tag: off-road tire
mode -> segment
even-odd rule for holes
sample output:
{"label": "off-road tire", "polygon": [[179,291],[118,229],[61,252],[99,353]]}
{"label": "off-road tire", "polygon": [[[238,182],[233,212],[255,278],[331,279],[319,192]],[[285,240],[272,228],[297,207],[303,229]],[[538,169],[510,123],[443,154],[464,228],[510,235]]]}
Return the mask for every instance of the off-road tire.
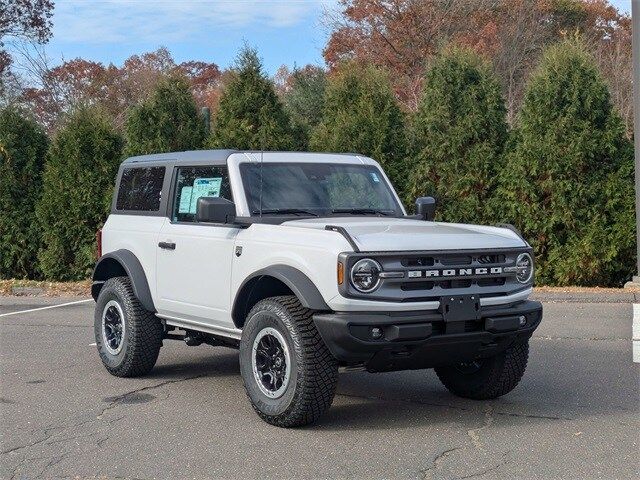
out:
{"label": "off-road tire", "polygon": [[[126,277],[113,277],[106,281],[101,290],[96,303],[94,319],[94,330],[97,348],[104,366],[112,375],[120,377],[132,377],[144,375],[154,367],[162,344],[163,326],[154,313],[146,310],[140,303],[134,294],[130,279]],[[103,344],[102,329],[102,315],[105,305],[111,300],[118,302],[124,314],[125,327],[122,342],[122,350],[116,355],[110,353]]]}
{"label": "off-road tire", "polygon": [[[266,422],[279,427],[293,427],[306,425],[314,422],[329,408],[334,398],[338,376],[338,366],[336,360],[329,351],[316,328],[312,318],[312,311],[303,307],[295,296],[280,296],[265,299],[257,303],[248,314],[240,344],[240,368],[247,395],[255,411]],[[261,391],[255,378],[252,365],[253,343],[260,332],[267,327],[275,328],[286,341],[291,358],[291,371],[288,385],[280,398],[270,398]]]}
{"label": "off-road tire", "polygon": [[527,365],[529,349],[528,341],[515,343],[502,353],[494,357],[483,359],[478,370],[474,372],[466,373],[462,371],[456,366],[438,367],[435,371],[440,380],[449,391],[458,396],[478,400],[493,399],[508,393],[516,387],[523,375]]}

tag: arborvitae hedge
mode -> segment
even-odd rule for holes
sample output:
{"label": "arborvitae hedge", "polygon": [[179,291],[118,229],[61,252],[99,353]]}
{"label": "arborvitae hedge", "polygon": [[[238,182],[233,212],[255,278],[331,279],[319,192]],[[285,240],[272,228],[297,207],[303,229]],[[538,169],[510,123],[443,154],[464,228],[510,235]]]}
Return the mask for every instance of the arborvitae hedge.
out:
{"label": "arborvitae hedge", "polygon": [[290,116],[295,142],[294,148],[301,151],[308,150],[311,131],[321,122],[324,103],[324,94],[326,86],[326,74],[322,68],[308,66],[302,69],[294,70],[290,77],[291,87],[284,95],[283,99],[286,110]]}
{"label": "arborvitae hedge", "polygon": [[44,174],[43,195],[37,207],[37,216],[39,220],[44,245],[38,255],[42,272],[47,279],[68,281],[88,278],[95,264],[95,233],[107,217],[113,190],[115,176],[122,158],[123,140],[102,112],[93,108],[81,108],[72,115],[58,132],[50,148]]}
{"label": "arborvitae hedge", "polygon": [[127,143],[126,150],[127,156],[176,151],[192,150],[202,148],[205,135],[205,126],[198,113],[196,105],[188,84],[185,79],[177,75],[170,75],[160,81],[150,98],[141,104],[132,108],[128,116],[125,129]]}
{"label": "arborvitae hedge", "polygon": [[417,112],[414,117],[411,131],[412,157],[412,172],[407,202],[411,202],[418,196],[433,195],[438,199],[437,218],[448,222],[487,223],[493,219],[488,203],[496,185],[496,174],[500,169],[500,162],[507,136],[506,110],[498,81],[487,64],[470,50],[453,49],[445,52],[436,59],[426,76],[424,88]]}
{"label": "arborvitae hedge", "polygon": [[276,94],[273,84],[264,74],[261,62],[255,50],[247,47],[242,50],[238,56],[234,69],[234,77],[226,87],[221,97],[218,110],[215,114],[212,133],[207,143],[210,147],[219,148],[286,150],[293,148],[294,142],[289,118],[285,111],[282,103]]}
{"label": "arborvitae hedge", "polygon": [[9,107],[0,111],[0,278],[34,278],[38,277],[37,258],[40,236],[35,214],[35,207],[42,190],[42,173],[48,142],[45,133],[32,119],[28,118],[19,110]]}
{"label": "arborvitae hedge", "polygon": [[371,157],[380,162],[385,171],[400,194],[404,193],[406,186],[406,142],[404,128],[404,118],[393,92],[387,74],[375,66],[355,63],[347,63],[331,74],[328,80],[325,97],[322,121],[313,132],[311,140],[311,148],[317,151],[344,152],[360,153]]}
{"label": "arborvitae hedge", "polygon": [[535,249],[538,282],[551,285],[620,285],[631,277],[635,266],[635,236],[633,198],[633,149],[625,136],[622,121],[612,107],[608,89],[592,60],[579,44],[568,42],[550,48],[544,56],[541,65],[531,78],[505,167],[501,173],[496,202],[501,208],[502,219],[518,226]]}

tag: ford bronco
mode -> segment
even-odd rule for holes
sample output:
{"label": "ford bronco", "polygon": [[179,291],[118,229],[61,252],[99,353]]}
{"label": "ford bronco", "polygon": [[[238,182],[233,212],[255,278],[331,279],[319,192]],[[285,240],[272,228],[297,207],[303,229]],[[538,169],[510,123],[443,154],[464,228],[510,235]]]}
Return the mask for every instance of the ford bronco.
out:
{"label": "ford bronco", "polygon": [[144,375],[153,368],[164,340],[179,339],[191,346],[203,344],[239,348],[240,370],[248,398],[259,417],[272,424],[288,428],[314,422],[333,402],[339,369],[358,369],[376,372],[433,368],[446,388],[456,395],[473,399],[491,399],[506,394],[518,384],[527,366],[528,340],[542,319],[542,304],[527,299],[532,291],[534,269],[531,247],[513,227],[464,225],[434,221],[435,201],[430,196],[416,199],[416,215],[408,215],[380,165],[370,158],[354,154],[331,154],[214,150],[147,155],[126,159],[119,169],[111,212],[98,237],[99,258],[93,274],[92,295],[96,302],[94,325],[97,350],[108,372],[121,377]]}

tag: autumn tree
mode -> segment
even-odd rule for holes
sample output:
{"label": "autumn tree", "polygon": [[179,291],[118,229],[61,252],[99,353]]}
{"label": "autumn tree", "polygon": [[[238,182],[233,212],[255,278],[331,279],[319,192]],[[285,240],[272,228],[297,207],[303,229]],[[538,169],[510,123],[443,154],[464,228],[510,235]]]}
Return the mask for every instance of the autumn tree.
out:
{"label": "autumn tree", "polygon": [[121,68],[111,64],[106,66],[101,63],[78,58],[67,61],[56,67],[44,69],[38,79],[40,86],[27,88],[22,93],[23,100],[39,121],[50,133],[54,133],[62,117],[81,105],[98,105],[114,118],[115,125],[120,128],[124,126],[128,109],[147,100],[162,79],[174,74],[183,76],[187,81],[198,107],[215,105],[211,99],[215,95],[220,83],[221,74],[217,64],[197,61],[187,61],[177,65],[167,48],[160,48],[154,51],[132,56],[125,60]]}
{"label": "autumn tree", "polygon": [[240,51],[233,69],[233,76],[222,93],[208,145],[215,148],[259,149],[277,149],[286,150],[293,148],[293,137],[289,118],[281,101],[276,94],[273,83],[266,77],[256,50],[246,47]]}
{"label": "autumn tree", "polygon": [[90,275],[95,263],[95,233],[107,217],[113,192],[115,176],[122,158],[123,141],[106,115],[98,109],[85,107],[73,112],[56,134],[48,154],[43,179],[42,195],[36,209],[43,241],[38,257],[41,271],[46,279],[65,281],[85,279]]}
{"label": "autumn tree", "polygon": [[578,42],[566,42],[548,49],[528,86],[512,146],[500,175],[496,198],[503,221],[515,224],[534,247],[537,264],[537,278],[540,283],[560,285],[620,285],[630,277],[635,265],[635,255],[633,171],[633,148],[625,137],[623,123],[612,106],[609,92],[592,59]]}
{"label": "autumn tree", "polygon": [[326,86],[326,78],[325,71],[321,68],[310,64],[300,69],[296,68],[286,78],[282,96],[285,107],[290,117],[295,140],[295,146],[299,151],[308,149],[311,132],[321,121],[324,102],[324,94]]}
{"label": "autumn tree", "polygon": [[325,96],[322,120],[314,130],[311,139],[311,148],[317,151],[346,152],[354,152],[369,156],[380,162],[396,188],[400,193],[404,193],[406,182],[406,147],[403,115],[393,94],[387,73],[372,65],[362,65],[355,63],[347,63],[338,68],[328,79]]}
{"label": "autumn tree", "polygon": [[6,108],[0,111],[0,186],[0,225],[0,278],[35,278],[38,274],[36,257],[40,243],[40,233],[34,211],[42,189],[42,172],[48,144],[47,138],[43,130],[23,112],[13,108]]}
{"label": "autumn tree", "polygon": [[537,64],[544,48],[577,33],[583,36],[588,50],[593,53],[611,85],[617,107],[624,112],[629,133],[631,117],[627,114],[632,101],[630,95],[631,76],[625,73],[631,70],[630,16],[620,12],[606,0],[476,0],[472,1],[370,0],[341,0],[339,12],[326,14],[325,23],[332,32],[323,53],[329,67],[333,68],[345,59],[356,59],[384,67],[390,71],[394,89],[403,105],[410,110],[417,110],[424,71],[441,48],[451,43],[464,44],[490,59],[503,88],[509,120],[513,121],[522,99],[523,88],[530,73]]}
{"label": "autumn tree", "polygon": [[28,41],[42,44],[47,42],[51,36],[53,5],[53,0],[0,0],[0,76],[11,62],[10,56],[4,48],[5,42],[9,40]]}
{"label": "autumn tree", "polygon": [[427,194],[435,196],[439,200],[438,217],[446,221],[466,223],[486,223],[492,221],[492,214],[488,207],[489,201],[496,185],[495,178],[501,167],[501,157],[507,136],[506,112],[499,82],[492,73],[490,66],[470,50],[454,48],[448,50],[435,60],[426,76],[423,92],[417,112],[413,120],[412,137],[412,171],[408,201]]}
{"label": "autumn tree", "polygon": [[127,142],[126,147],[126,154],[131,156],[144,154],[176,151],[191,150],[201,148],[204,140],[205,130],[203,122],[199,115],[192,95],[189,86],[183,77],[176,75],[171,75],[161,80],[148,100],[132,108],[128,116],[125,129]]}

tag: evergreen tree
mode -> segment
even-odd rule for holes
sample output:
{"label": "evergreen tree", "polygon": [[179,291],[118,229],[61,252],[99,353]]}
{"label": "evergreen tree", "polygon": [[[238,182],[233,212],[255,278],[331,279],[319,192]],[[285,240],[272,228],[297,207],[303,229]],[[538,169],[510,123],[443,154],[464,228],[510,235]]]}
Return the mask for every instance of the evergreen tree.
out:
{"label": "evergreen tree", "polygon": [[311,148],[317,151],[346,152],[354,152],[369,156],[379,162],[400,194],[404,193],[406,186],[406,142],[404,128],[404,119],[393,92],[387,74],[375,66],[358,64],[353,62],[343,65],[330,76],[327,83],[322,120],[312,133]]}
{"label": "evergreen tree", "polygon": [[537,277],[540,283],[560,285],[620,285],[631,277],[635,264],[633,165],[633,149],[624,135],[624,126],[618,114],[613,110],[608,89],[591,59],[578,42],[566,42],[548,49],[541,64],[530,80],[506,165],[501,175],[497,198],[504,220],[516,224],[534,247],[537,264]]}
{"label": "evergreen tree", "polygon": [[54,138],[48,154],[44,174],[43,194],[36,211],[43,237],[43,246],[38,255],[42,272],[47,279],[58,280],[79,280],[89,277],[95,263],[95,234],[107,217],[114,187],[114,181],[122,156],[123,141],[108,119],[97,109],[84,107],[73,113]]}
{"label": "evergreen tree", "polygon": [[173,73],[161,80],[148,100],[132,108],[128,116],[125,129],[127,142],[126,152],[128,156],[155,153],[190,150],[202,148],[205,134],[205,127],[202,120],[198,114],[196,105],[188,83],[184,78]]}
{"label": "evergreen tree", "polygon": [[212,133],[207,143],[213,148],[223,148],[279,150],[285,150],[293,148],[293,137],[289,119],[271,81],[264,74],[261,62],[255,50],[245,46],[238,55],[233,72],[234,76],[225,89],[220,99],[218,110],[215,114],[215,119]]}
{"label": "evergreen tree", "polygon": [[15,108],[8,107],[0,111],[0,268],[0,278],[34,278],[38,276],[37,259],[40,237],[34,210],[42,189],[42,172],[48,144],[48,140],[43,130],[31,119]]}
{"label": "evergreen tree", "polygon": [[420,196],[434,195],[438,200],[437,218],[450,222],[477,223],[487,223],[493,218],[487,204],[496,186],[495,175],[500,169],[500,160],[507,137],[506,112],[498,81],[491,72],[490,67],[471,51],[454,48],[443,53],[437,58],[427,74],[418,110],[413,120],[412,137],[412,146],[414,170],[411,175],[408,203]]}
{"label": "evergreen tree", "polygon": [[283,96],[285,107],[290,117],[294,135],[295,149],[303,151],[308,149],[311,132],[321,122],[324,102],[324,94],[326,86],[326,74],[322,68],[309,65],[301,69],[295,69],[289,78],[289,88]]}

